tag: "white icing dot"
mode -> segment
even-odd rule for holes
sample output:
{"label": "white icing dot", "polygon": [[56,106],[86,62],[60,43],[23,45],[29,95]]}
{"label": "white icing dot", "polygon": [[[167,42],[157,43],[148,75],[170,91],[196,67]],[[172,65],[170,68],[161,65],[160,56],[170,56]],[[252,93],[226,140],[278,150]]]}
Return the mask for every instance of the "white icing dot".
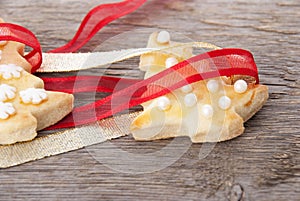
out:
{"label": "white icing dot", "polygon": [[209,80],[207,83],[207,88],[209,92],[214,93],[218,91],[219,87],[219,82],[215,80]]}
{"label": "white icing dot", "polygon": [[157,106],[160,110],[164,111],[169,109],[171,105],[171,102],[168,97],[164,96],[160,97],[157,99]]}
{"label": "white icing dot", "polygon": [[178,60],[174,57],[170,57],[166,59],[165,64],[166,68],[169,68],[177,64],[178,62]]}
{"label": "white icing dot", "polygon": [[7,101],[7,100],[15,98],[16,94],[16,88],[8,85],[6,84],[1,84],[0,87],[0,101]]}
{"label": "white icing dot", "polygon": [[207,118],[209,118],[213,116],[213,111],[214,113],[213,108],[211,105],[206,104],[202,106],[202,114]]}
{"label": "white icing dot", "polygon": [[0,102],[0,119],[4,120],[11,116],[12,115],[16,113],[16,111],[12,104],[13,103],[6,103]]}
{"label": "white icing dot", "polygon": [[32,103],[33,104],[38,104],[47,99],[48,97],[47,92],[43,89],[29,88],[25,90],[19,92],[22,102],[26,104]]}
{"label": "white icing dot", "polygon": [[0,41],[0,46],[3,46],[7,44],[7,41],[2,41],[4,40]]}
{"label": "white icing dot", "polygon": [[187,84],[189,85],[186,85],[182,87],[181,88],[180,90],[184,93],[188,93],[192,92],[193,89],[191,85]]}
{"label": "white icing dot", "polygon": [[23,70],[23,68],[14,64],[1,64],[0,67],[0,77],[1,75],[4,79],[8,80],[9,79],[16,78],[20,78],[21,74],[21,73]]}
{"label": "white icing dot", "polygon": [[170,40],[170,36],[169,32],[165,31],[160,31],[158,34],[157,38],[157,42],[162,43],[168,43]]}
{"label": "white icing dot", "polygon": [[184,101],[184,102],[187,107],[191,107],[195,105],[197,102],[197,97],[194,93],[190,93],[186,95],[185,94]]}
{"label": "white icing dot", "polygon": [[219,107],[224,110],[228,110],[226,109],[230,108],[231,104],[231,100],[230,98],[226,96],[222,96],[219,100],[218,104],[219,102]]}
{"label": "white icing dot", "polygon": [[234,89],[236,93],[242,93],[246,92],[248,85],[247,87],[247,82],[243,80],[237,80],[234,84]]}

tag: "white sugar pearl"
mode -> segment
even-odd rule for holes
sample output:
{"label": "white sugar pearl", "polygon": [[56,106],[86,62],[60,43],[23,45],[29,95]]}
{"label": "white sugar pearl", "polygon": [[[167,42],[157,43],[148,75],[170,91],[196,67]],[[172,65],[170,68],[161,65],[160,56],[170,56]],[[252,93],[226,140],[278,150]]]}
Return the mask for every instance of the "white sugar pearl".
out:
{"label": "white sugar pearl", "polygon": [[7,44],[7,41],[0,41],[0,46],[3,46]]}
{"label": "white sugar pearl", "polygon": [[248,87],[247,82],[243,80],[237,80],[234,84],[234,89],[236,93],[242,93],[246,92],[246,91]]}
{"label": "white sugar pearl", "polygon": [[169,68],[177,64],[178,62],[178,60],[174,57],[170,57],[166,59],[165,64],[166,68]]}
{"label": "white sugar pearl", "polygon": [[184,98],[184,103],[187,107],[191,107],[195,105],[197,102],[197,97],[194,93],[191,93],[187,94]]}
{"label": "white sugar pearl", "polygon": [[164,111],[169,109],[171,105],[171,102],[168,97],[164,96],[160,97],[157,99],[157,106],[160,110]]}
{"label": "white sugar pearl", "polygon": [[213,111],[214,113],[212,106],[207,104],[206,104],[202,106],[202,114],[207,118],[209,118],[213,116]]}
{"label": "white sugar pearl", "polygon": [[162,31],[158,33],[157,40],[158,43],[163,43],[161,44],[166,43],[170,42],[170,36],[169,32],[165,31]]}
{"label": "white sugar pearl", "polygon": [[224,110],[228,110],[226,109],[230,108],[231,104],[231,100],[230,98],[226,96],[222,96],[219,100],[218,104],[219,102],[219,107]]}
{"label": "white sugar pearl", "polygon": [[219,87],[219,82],[215,80],[209,80],[207,83],[207,87],[208,91],[212,93],[216,93],[218,91]]}
{"label": "white sugar pearl", "polygon": [[186,85],[180,88],[180,90],[184,93],[188,93],[192,92],[193,89],[192,86],[188,84],[189,85]]}

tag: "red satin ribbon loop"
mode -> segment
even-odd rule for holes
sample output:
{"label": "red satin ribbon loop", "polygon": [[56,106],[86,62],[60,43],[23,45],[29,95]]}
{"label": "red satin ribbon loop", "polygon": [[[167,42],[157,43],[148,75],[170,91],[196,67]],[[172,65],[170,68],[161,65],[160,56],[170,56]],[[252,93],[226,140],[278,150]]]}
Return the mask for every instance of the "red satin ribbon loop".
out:
{"label": "red satin ribbon loop", "polygon": [[[83,20],[79,29],[72,40],[70,42],[63,46],[50,51],[50,52],[54,53],[75,52],[88,42],[100,29],[112,21],[117,19],[121,17],[134,11],[147,1],[145,0],[127,0],[122,2],[109,4],[104,4],[96,7],[89,12]],[[31,73],[35,73],[42,63],[42,52],[40,44],[35,36],[32,32],[25,28],[21,26],[15,24],[5,23],[0,23],[0,40],[7,41],[14,41],[22,43],[32,48],[32,51],[23,57],[32,65]]]}
{"label": "red satin ribbon loop", "polygon": [[25,59],[30,63],[32,67],[31,72],[34,73],[39,68],[42,63],[42,50],[39,41],[31,31],[21,26],[15,24],[7,23],[0,23],[0,40],[7,41],[14,41],[22,43],[32,48],[31,52],[24,56]]}

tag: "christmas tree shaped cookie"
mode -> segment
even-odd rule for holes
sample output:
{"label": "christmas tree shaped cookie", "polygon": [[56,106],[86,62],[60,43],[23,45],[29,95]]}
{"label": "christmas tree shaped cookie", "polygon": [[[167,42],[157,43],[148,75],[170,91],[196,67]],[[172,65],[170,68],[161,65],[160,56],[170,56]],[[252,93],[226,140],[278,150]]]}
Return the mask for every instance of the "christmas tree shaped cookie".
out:
{"label": "christmas tree shaped cookie", "polygon": [[24,50],[24,45],[16,42],[1,41],[0,44],[0,144],[11,144],[18,142],[31,140],[37,135],[37,131],[45,128],[56,123],[69,113],[70,113],[73,107],[73,95],[64,93],[45,91],[43,81],[39,78],[29,73],[31,70],[31,65],[23,58]]}
{"label": "christmas tree shaped cookie", "polygon": [[[251,82],[245,77],[240,76],[233,81],[226,77],[222,77],[200,81],[190,84],[163,96],[143,104],[144,110],[131,124],[131,131],[135,140],[151,140],[182,136],[189,136],[193,142],[216,142],[228,140],[238,136],[244,132],[244,122],[253,116],[264,104],[268,97],[268,88],[263,85],[257,85]],[[141,56],[140,65],[140,69],[146,71],[145,78],[153,75],[179,62],[192,56],[192,50],[188,48],[169,49],[169,52],[157,53],[151,53]],[[151,34],[147,47],[151,48],[156,47],[169,47],[175,43],[170,40],[170,36],[168,32],[163,31]]]}

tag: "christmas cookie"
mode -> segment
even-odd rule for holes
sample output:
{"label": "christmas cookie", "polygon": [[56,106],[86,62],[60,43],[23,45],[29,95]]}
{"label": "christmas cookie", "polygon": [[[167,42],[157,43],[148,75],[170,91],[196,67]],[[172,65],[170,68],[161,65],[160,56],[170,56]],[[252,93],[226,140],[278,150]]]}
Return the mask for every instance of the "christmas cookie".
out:
{"label": "christmas cookie", "polygon": [[32,140],[37,135],[37,131],[45,128],[56,123],[69,113],[70,113],[73,107],[73,95],[64,93],[45,91],[43,81],[30,73],[31,65],[23,58],[24,50],[24,45],[16,42],[2,41],[0,43],[0,144],[11,144],[17,142]]}
{"label": "christmas cookie", "polygon": [[[193,142],[216,142],[228,140],[241,135],[244,131],[244,122],[253,116],[264,104],[268,98],[268,89],[265,85],[254,84],[249,77],[236,76],[231,78],[222,77],[200,81],[190,84],[163,96],[143,104],[144,110],[131,124],[131,131],[135,140],[150,140],[161,139],[180,136],[189,136]],[[145,78],[153,75],[179,62],[192,56],[192,48],[176,48],[162,53],[156,52],[143,55],[140,62],[140,69],[146,71]],[[169,47],[174,44],[168,32],[163,31],[158,33],[153,33],[150,37],[147,47]]]}

